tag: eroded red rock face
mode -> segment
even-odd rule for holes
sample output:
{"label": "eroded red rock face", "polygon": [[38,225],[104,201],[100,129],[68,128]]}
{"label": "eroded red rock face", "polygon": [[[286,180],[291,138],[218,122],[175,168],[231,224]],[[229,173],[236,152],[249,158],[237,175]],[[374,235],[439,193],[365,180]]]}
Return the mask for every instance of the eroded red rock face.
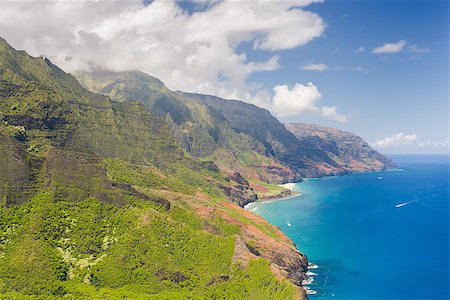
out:
{"label": "eroded red rock face", "polygon": [[[267,259],[270,263],[270,268],[275,275],[280,279],[287,278],[295,284],[301,286],[303,280],[308,279],[306,274],[308,263],[307,257],[297,250],[295,244],[276,227],[269,224],[261,217],[254,214],[244,209],[233,203],[223,203],[225,209],[213,208],[197,204],[195,210],[198,214],[205,218],[214,218],[214,216],[219,216],[229,223],[238,225],[241,230],[240,234],[236,236],[234,255],[234,261],[246,267],[251,260],[261,257]],[[237,219],[232,213],[238,213],[250,222],[244,222]],[[299,289],[298,299],[307,299],[303,289]]]}
{"label": "eroded red rock face", "polygon": [[[228,207],[238,212],[253,221],[255,225],[251,224],[244,224],[237,221],[225,213],[220,214],[224,219],[231,223],[237,223],[241,229],[241,236],[236,240],[235,253],[235,259],[242,262],[245,266],[249,260],[259,257],[266,258],[270,263],[270,267],[273,273],[279,278],[288,278],[296,285],[301,286],[302,281],[308,278],[306,274],[308,263],[307,257],[298,251],[294,243],[282,233],[278,227],[273,226],[273,236],[269,235],[261,230],[257,225],[267,223],[264,219],[230,203]],[[301,288],[301,292],[298,296],[299,299],[307,299]]]}

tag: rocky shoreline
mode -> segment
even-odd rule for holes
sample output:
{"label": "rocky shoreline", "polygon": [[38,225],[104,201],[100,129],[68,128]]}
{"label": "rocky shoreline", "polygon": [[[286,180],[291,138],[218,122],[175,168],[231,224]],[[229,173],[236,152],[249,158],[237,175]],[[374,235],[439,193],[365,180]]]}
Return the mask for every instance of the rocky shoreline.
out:
{"label": "rocky shoreline", "polygon": [[[310,275],[311,274],[310,269],[315,268],[316,265],[309,263],[307,256],[300,252],[297,248],[296,244],[277,227],[280,234],[283,235],[287,243],[291,245],[288,249],[281,247],[277,247],[273,246],[268,257],[267,257],[272,263],[271,269],[277,274],[290,279],[293,283],[301,288],[297,299],[306,300],[310,294],[314,294],[314,291],[307,286],[314,280]],[[259,197],[257,200],[247,203],[244,208],[251,211],[251,205],[256,202],[275,201],[287,199],[294,197],[301,193],[293,191],[295,183],[287,183],[279,185],[284,188],[280,193],[264,197]]]}
{"label": "rocky shoreline", "polygon": [[277,194],[268,196],[260,196],[259,195],[258,200],[264,201],[265,200],[273,200],[277,199],[290,197],[293,196],[293,192],[291,190],[287,189],[285,189]]}

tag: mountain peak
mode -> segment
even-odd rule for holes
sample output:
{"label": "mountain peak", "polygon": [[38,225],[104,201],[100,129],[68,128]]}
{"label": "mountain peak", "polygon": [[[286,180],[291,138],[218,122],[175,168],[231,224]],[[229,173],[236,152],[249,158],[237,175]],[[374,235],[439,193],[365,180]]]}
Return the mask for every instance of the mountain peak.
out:
{"label": "mountain peak", "polygon": [[144,81],[148,83],[155,83],[161,85],[165,85],[160,79],[138,70],[120,71],[114,71],[106,69],[94,69],[88,73],[80,71],[81,72],[75,72],[75,74],[90,74],[98,80],[100,81],[115,80],[119,79],[137,80]]}

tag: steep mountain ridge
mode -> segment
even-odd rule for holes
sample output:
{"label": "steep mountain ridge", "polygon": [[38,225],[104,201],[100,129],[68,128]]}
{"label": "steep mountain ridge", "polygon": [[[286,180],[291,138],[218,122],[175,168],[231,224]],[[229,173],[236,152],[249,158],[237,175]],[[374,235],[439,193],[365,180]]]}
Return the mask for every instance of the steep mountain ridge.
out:
{"label": "steep mountain ridge", "polygon": [[[223,170],[229,174],[238,172],[251,181],[255,179],[270,183],[298,182],[302,177],[318,177],[360,171],[362,167],[357,164],[359,153],[347,153],[354,156],[354,160],[338,160],[335,154],[314,138],[298,138],[265,109],[237,100],[226,100],[215,96],[171,91],[158,79],[141,72],[114,72],[102,70],[89,73],[79,72],[74,74],[84,86],[96,92],[110,96],[119,101],[127,101],[134,100],[142,102],[149,111],[164,118],[172,129],[177,142],[189,153],[195,157],[213,161]],[[394,166],[379,156],[379,160],[366,161],[365,169],[377,170]],[[173,118],[177,109],[190,112],[183,114],[186,119]],[[262,187],[256,183],[252,186],[257,189]]]}
{"label": "steep mountain ridge", "polygon": [[284,126],[289,130],[302,142],[306,142],[317,145],[321,149],[326,152],[328,156],[340,164],[345,171],[352,172],[371,171],[382,170],[397,167],[392,161],[373,149],[360,137],[352,133],[340,130],[335,128],[331,128],[313,124],[295,123],[289,123]]}
{"label": "steep mountain ridge", "polygon": [[[153,114],[165,119],[171,128],[178,144],[190,154],[198,158],[214,161],[220,168],[229,174],[238,172],[249,179],[260,180],[271,183],[282,183],[290,181],[298,181],[301,177],[294,170],[274,157],[263,138],[258,138],[244,131],[232,128],[229,120],[215,108],[200,101],[188,94],[172,92],[156,78],[141,72],[114,72],[101,70],[89,73],[77,72],[73,74],[85,87],[95,92],[106,95],[117,101],[140,101]],[[284,131],[289,132],[280,124]]]}
{"label": "steep mountain ridge", "polygon": [[279,299],[305,298],[305,293],[299,286],[306,275],[307,260],[277,228],[229,201],[225,193],[234,194],[241,190],[248,190],[248,182],[237,176],[226,176],[211,161],[201,161],[187,154],[179,147],[168,122],[156,115],[149,114],[142,102],[132,101],[118,102],[86,90],[70,75],[65,73],[45,58],[34,58],[22,51],[16,51],[0,38],[0,231],[0,297],[22,299],[46,298],[103,299],[205,299],[218,298]]}
{"label": "steep mountain ridge", "polygon": [[279,161],[295,170],[304,177],[318,177],[334,173],[338,173],[342,171],[341,166],[334,161],[319,147],[315,144],[308,141],[304,141],[300,142],[291,132],[286,129],[280,121],[270,114],[268,110],[237,100],[226,100],[215,96],[195,94],[184,94],[190,97],[204,103],[220,112],[230,123],[233,129],[239,132],[243,132],[253,137],[265,145],[266,153],[274,157]]}

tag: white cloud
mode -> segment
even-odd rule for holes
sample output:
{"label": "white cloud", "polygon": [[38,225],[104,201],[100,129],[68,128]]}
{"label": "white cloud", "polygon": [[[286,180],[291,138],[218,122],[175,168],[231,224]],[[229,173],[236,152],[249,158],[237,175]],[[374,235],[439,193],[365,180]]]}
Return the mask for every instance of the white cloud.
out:
{"label": "white cloud", "polygon": [[417,149],[425,149],[429,150],[433,148],[434,152],[441,153],[443,152],[450,153],[450,142],[447,138],[442,140],[436,141],[425,140],[427,141],[420,141],[419,139],[415,145]]}
{"label": "white cloud", "polygon": [[431,49],[427,48],[420,48],[413,44],[412,44],[407,47],[407,49],[408,51],[414,53],[424,53],[429,51]]}
{"label": "white cloud", "polygon": [[308,64],[304,65],[299,68],[300,70],[317,71],[324,71],[330,69],[336,71],[365,71],[370,70],[359,66],[352,66],[348,67],[342,66],[330,67],[325,64],[320,63],[322,64]]}
{"label": "white cloud", "polygon": [[449,139],[444,139],[437,141],[423,140],[419,139],[417,134],[414,133],[410,134],[405,134],[400,132],[392,135],[392,136],[377,140],[370,143],[373,147],[383,151],[387,151],[393,153],[450,153],[450,143]]}
{"label": "white cloud", "polygon": [[322,108],[321,106],[322,115],[327,118],[331,120],[338,121],[336,122],[344,123],[348,122],[349,118],[347,115],[345,115],[337,113],[337,109],[335,106],[329,107],[331,106],[323,106]]}
{"label": "white cloud", "polygon": [[247,65],[247,71],[249,74],[254,72],[261,71],[270,71],[275,70],[279,68],[279,66],[278,62],[280,57],[276,55],[277,56],[274,56],[268,60],[262,63],[258,62],[249,62]]}
{"label": "white cloud", "polygon": [[[96,67],[101,67],[118,71],[138,69],[160,78],[170,89],[212,94],[227,98],[252,100],[265,93],[264,88],[254,91],[246,81],[252,72],[269,71],[279,68],[278,55],[270,55],[272,51],[299,47],[322,35],[326,26],[320,16],[305,9],[307,5],[317,1],[294,0],[290,1],[237,1],[231,0],[202,2],[195,0],[199,9],[191,13],[184,11],[175,0],[156,0],[147,6],[137,0],[122,1],[0,1],[0,34],[16,48],[25,50],[35,56],[45,55],[66,71],[84,70]],[[243,42],[267,53],[269,58],[264,61],[251,61],[243,50],[238,48]]]}
{"label": "white cloud", "polygon": [[300,68],[301,70],[318,71],[324,71],[328,69],[328,66],[326,64],[320,63],[322,64],[309,64],[305,65]]}
{"label": "white cloud", "polygon": [[405,40],[400,40],[400,41],[393,43],[386,43],[381,46],[377,47],[372,50],[372,53],[377,54],[384,54],[397,53],[402,51],[406,45],[407,44]]}
{"label": "white cloud", "polygon": [[450,145],[450,141],[448,140],[440,140],[442,141],[434,142],[432,144],[433,146],[444,147],[449,147]]}
{"label": "white cloud", "polygon": [[292,89],[286,85],[279,85],[274,87],[275,94],[273,98],[272,109],[276,114],[284,116],[295,115],[305,111],[314,111],[318,110],[315,104],[322,96],[317,88],[313,83],[310,82],[305,85],[297,83]]}
{"label": "white cloud", "polygon": [[[45,55],[66,71],[87,70],[98,67],[119,71],[137,69],[160,78],[170,89],[217,95],[224,98],[241,99],[269,109],[278,116],[297,115],[306,112],[311,112],[339,122],[346,122],[349,117],[337,113],[335,106],[320,107],[315,104],[321,97],[317,87],[310,83],[305,85],[297,84],[291,90],[286,84],[274,87],[275,94],[273,98],[267,88],[256,82],[247,82],[248,76],[254,72],[269,71],[279,68],[279,54],[274,51],[299,47],[322,35],[325,29],[324,23],[319,15],[306,10],[306,6],[322,0],[258,1],[214,0],[209,1],[193,0],[194,6],[193,12],[184,11],[176,0],[155,0],[146,6],[140,0],[120,1],[61,1],[0,2],[0,34],[16,48],[25,50],[34,56]],[[250,60],[247,55],[253,50],[246,47],[238,47],[244,43],[267,55],[268,59],[262,61]],[[310,69],[323,70],[328,69],[325,64],[309,65]]]}
{"label": "white cloud", "polygon": [[352,67],[347,67],[337,66],[339,67],[334,67],[333,70],[340,71],[367,71],[368,69],[358,66]]}
{"label": "white cloud", "polygon": [[387,137],[383,139],[378,140],[374,142],[373,143],[374,146],[383,147],[396,147],[406,145],[411,145],[417,142],[417,136],[415,133],[411,134],[397,133],[390,136],[392,137]]}
{"label": "white cloud", "polygon": [[354,50],[354,53],[361,53],[365,51],[365,48],[362,46]]}
{"label": "white cloud", "polygon": [[286,85],[279,85],[274,88],[275,95],[274,95],[273,100],[267,107],[275,114],[282,117],[287,116],[294,116],[306,112],[318,113],[324,117],[339,122],[348,122],[348,116],[337,113],[336,107],[332,106],[333,107],[328,106],[318,107],[316,103],[322,96],[316,86],[313,83],[309,82],[305,85],[298,83],[292,88]]}
{"label": "white cloud", "polygon": [[400,41],[393,43],[386,43],[381,46],[377,47],[372,50],[372,53],[377,54],[385,54],[398,53],[404,51],[405,51],[417,54],[424,53],[428,52],[431,49],[427,48],[420,48],[414,44],[409,43],[405,40],[400,40]]}

